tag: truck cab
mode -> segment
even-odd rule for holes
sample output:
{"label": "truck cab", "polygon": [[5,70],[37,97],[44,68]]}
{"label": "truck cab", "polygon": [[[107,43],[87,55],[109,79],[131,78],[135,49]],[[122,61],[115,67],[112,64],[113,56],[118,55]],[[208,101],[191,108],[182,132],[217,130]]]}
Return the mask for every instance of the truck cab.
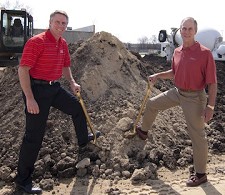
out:
{"label": "truck cab", "polygon": [[19,62],[18,60],[22,53],[25,44],[29,38],[33,36],[33,18],[27,11],[22,9],[20,10],[10,10],[2,9],[1,7],[0,26],[0,65],[5,65],[3,66],[18,64]]}

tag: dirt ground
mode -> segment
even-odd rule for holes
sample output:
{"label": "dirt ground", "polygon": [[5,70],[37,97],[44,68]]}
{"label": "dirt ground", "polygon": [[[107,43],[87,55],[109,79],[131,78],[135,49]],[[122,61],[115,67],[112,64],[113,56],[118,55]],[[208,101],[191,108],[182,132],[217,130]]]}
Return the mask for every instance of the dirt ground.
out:
{"label": "dirt ground", "polygon": [[[35,165],[34,182],[45,190],[43,194],[76,194],[82,195],[91,194],[95,195],[112,194],[143,194],[225,194],[225,172],[224,165],[225,155],[224,108],[224,88],[225,64],[217,61],[218,85],[218,97],[214,117],[206,127],[209,146],[208,178],[209,182],[195,188],[186,188],[185,183],[193,164],[191,142],[186,131],[186,124],[181,109],[177,107],[160,112],[152,128],[149,132],[147,141],[142,141],[136,136],[130,139],[123,136],[132,130],[147,90],[146,77],[152,73],[169,69],[171,65],[162,58],[151,55],[142,58],[137,54],[129,52],[116,37],[106,32],[99,32],[87,41],[69,45],[72,62],[72,71],[77,81],[82,86],[82,95],[94,130],[99,130],[104,134],[97,141],[97,146],[90,142],[89,151],[82,156],[78,155],[77,141],[71,118],[52,107],[46,129],[46,133],[39,156]],[[19,149],[24,131],[24,108],[17,73],[17,67],[9,67],[2,70],[0,76],[0,170],[0,194],[22,194],[14,188],[13,180],[15,176]],[[159,81],[151,90],[151,97],[174,86],[171,81]],[[64,87],[69,89],[67,84],[62,78],[61,83]]]}

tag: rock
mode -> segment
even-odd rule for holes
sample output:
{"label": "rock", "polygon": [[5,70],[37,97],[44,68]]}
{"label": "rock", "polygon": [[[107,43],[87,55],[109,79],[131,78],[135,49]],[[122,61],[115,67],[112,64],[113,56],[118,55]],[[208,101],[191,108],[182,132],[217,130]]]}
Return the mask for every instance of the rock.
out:
{"label": "rock", "polygon": [[118,123],[117,124],[116,128],[117,128],[123,131],[127,131],[131,129],[132,127],[131,123],[132,124],[133,123],[132,119],[131,119],[127,117],[120,119]]}
{"label": "rock", "polygon": [[84,177],[87,173],[87,169],[85,168],[79,168],[77,171],[77,176],[80,177]]}
{"label": "rock", "polygon": [[4,181],[8,180],[12,170],[8,167],[8,166],[4,165],[0,167],[0,179]]}
{"label": "rock", "polygon": [[96,165],[93,167],[92,174],[94,177],[99,177],[100,173],[100,170],[98,165]]}
{"label": "rock", "polygon": [[90,164],[90,158],[85,158],[83,159],[79,162],[76,164],[76,168],[78,169],[88,167]]}
{"label": "rock", "polygon": [[53,189],[54,185],[54,180],[52,179],[42,179],[40,182],[40,187],[44,190],[49,191]]}
{"label": "rock", "polygon": [[122,171],[122,175],[126,178],[130,178],[131,173],[128,171]]}

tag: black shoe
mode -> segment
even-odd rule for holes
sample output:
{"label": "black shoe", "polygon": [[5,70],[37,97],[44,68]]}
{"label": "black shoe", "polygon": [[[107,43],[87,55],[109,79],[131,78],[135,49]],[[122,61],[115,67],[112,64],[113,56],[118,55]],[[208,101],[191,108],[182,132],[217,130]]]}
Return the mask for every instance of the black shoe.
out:
{"label": "black shoe", "polygon": [[[90,148],[88,143],[94,140],[94,136],[93,133],[89,133],[88,136],[88,142],[79,146],[79,150],[78,153],[81,154],[87,153],[92,151],[92,149]],[[101,132],[100,131],[96,131],[95,133],[96,137],[97,138],[101,136]]]}
{"label": "black shoe", "polygon": [[79,155],[81,155],[85,153],[87,153],[91,151],[89,147],[88,148],[88,144],[84,146],[80,146],[78,151]]}
{"label": "black shoe", "polygon": [[32,184],[28,184],[24,186],[19,184],[15,184],[18,186],[16,187],[27,193],[32,194],[41,194],[42,193],[42,189],[38,187],[32,187]]}
{"label": "black shoe", "polygon": [[[88,136],[88,142],[95,140],[94,139],[94,137],[93,133],[89,133]],[[96,137],[97,138],[101,136],[101,132],[100,131],[96,131],[95,133]]]}

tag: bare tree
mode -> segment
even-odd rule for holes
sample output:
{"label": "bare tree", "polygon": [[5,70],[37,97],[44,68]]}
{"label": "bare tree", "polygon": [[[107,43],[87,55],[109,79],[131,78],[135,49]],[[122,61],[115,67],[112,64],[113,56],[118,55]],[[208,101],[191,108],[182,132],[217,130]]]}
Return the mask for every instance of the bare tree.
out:
{"label": "bare tree", "polygon": [[142,37],[138,39],[138,43],[143,44],[147,44],[148,43],[148,39],[145,35],[144,37]]}
{"label": "bare tree", "polygon": [[148,44],[148,39],[145,35],[144,37],[138,39],[139,43],[139,44],[138,48],[141,49],[146,49],[146,45]]}
{"label": "bare tree", "polygon": [[155,44],[157,44],[158,43],[156,35],[152,35],[152,37],[150,39],[150,43]]}
{"label": "bare tree", "polygon": [[27,12],[31,14],[32,13],[32,9],[28,6],[22,3],[18,0],[17,0],[13,3],[12,1],[7,0],[5,1],[0,3],[0,7],[4,7],[6,9],[16,9],[14,10],[19,9],[26,9]]}

